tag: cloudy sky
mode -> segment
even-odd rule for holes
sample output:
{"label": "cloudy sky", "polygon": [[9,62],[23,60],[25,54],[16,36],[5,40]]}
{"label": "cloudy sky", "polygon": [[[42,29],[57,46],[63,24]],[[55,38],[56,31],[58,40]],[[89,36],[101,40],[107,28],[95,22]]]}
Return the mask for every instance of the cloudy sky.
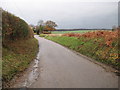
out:
{"label": "cloudy sky", "polygon": [[36,25],[39,20],[43,20],[45,21],[50,20],[55,21],[58,25],[57,29],[58,28],[112,28],[112,26],[116,25],[117,27],[118,23],[118,1],[120,0],[1,0],[0,6],[5,10],[9,11],[10,12],[17,16],[18,16],[25,20],[28,24],[32,24]]}

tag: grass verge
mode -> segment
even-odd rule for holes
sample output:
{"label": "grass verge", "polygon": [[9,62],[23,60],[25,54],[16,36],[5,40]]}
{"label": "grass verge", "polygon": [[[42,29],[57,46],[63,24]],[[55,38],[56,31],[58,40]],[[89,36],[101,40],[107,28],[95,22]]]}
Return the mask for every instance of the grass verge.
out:
{"label": "grass verge", "polygon": [[41,34],[38,36],[43,37],[49,36],[46,34]]}
{"label": "grass verge", "polygon": [[38,51],[38,41],[34,38],[26,40],[19,40],[11,42],[9,42],[9,44],[5,47],[2,48],[3,53],[2,60],[2,71],[3,69],[2,74],[3,82],[9,82],[16,74],[25,70],[29,65],[34,58],[35,58]]}
{"label": "grass verge", "polygon": [[100,37],[102,38],[86,38],[82,37],[78,38],[74,37],[61,36],[57,36],[51,37],[53,36],[48,36],[44,38],[51,40],[60,44],[67,47],[80,53],[96,60],[103,63],[110,65],[115,68],[117,69],[120,68],[120,64],[118,60],[118,47],[117,38],[112,44],[112,48],[109,47],[104,44],[105,43],[104,38]]}

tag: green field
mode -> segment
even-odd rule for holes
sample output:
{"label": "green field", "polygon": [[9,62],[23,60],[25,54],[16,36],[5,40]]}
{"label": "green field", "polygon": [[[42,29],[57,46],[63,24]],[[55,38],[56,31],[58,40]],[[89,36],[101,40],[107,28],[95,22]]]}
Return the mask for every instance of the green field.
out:
{"label": "green field", "polygon": [[53,31],[50,33],[55,34],[59,34],[72,33],[84,33],[93,31],[95,30],[80,30],[78,31]]}

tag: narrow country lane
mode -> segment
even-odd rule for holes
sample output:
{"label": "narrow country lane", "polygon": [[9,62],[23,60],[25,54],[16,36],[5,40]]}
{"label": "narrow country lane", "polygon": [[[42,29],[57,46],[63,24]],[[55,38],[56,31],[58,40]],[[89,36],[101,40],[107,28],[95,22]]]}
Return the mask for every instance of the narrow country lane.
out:
{"label": "narrow country lane", "polygon": [[40,47],[40,53],[38,57],[40,61],[39,63],[40,75],[37,79],[30,87],[35,88],[117,88],[118,86],[118,77],[114,74],[110,72],[106,72],[103,68],[98,65],[97,65],[82,57],[77,55],[71,51],[60,45],[53,42],[40,37],[36,35],[35,38],[38,39]]}
{"label": "narrow country lane", "polygon": [[17,81],[10,87],[13,88],[21,88],[25,87],[30,88],[117,88],[118,86],[118,76],[117,76],[112,72],[109,70],[105,71],[107,70],[105,69],[99,65],[94,63],[87,59],[82,56],[78,55],[70,50],[58,44],[40,37],[37,35],[35,35],[35,38],[38,40],[39,44],[39,52],[35,60],[33,61],[28,69],[20,78],[16,79]]}

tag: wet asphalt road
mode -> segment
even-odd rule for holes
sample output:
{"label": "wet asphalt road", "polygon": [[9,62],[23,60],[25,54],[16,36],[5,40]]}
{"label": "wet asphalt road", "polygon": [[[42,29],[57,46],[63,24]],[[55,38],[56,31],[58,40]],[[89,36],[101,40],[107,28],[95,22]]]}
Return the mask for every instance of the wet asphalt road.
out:
{"label": "wet asphalt road", "polygon": [[38,56],[39,62],[38,68],[39,70],[40,75],[39,76],[37,79],[30,87],[35,88],[117,88],[118,86],[118,78],[115,74],[110,72],[106,72],[103,68],[98,65],[93,63],[86,59],[81,56],[77,55],[71,51],[64,47],[51,41],[47,40],[36,35],[35,34],[35,38],[38,39],[40,47],[40,52]]}

